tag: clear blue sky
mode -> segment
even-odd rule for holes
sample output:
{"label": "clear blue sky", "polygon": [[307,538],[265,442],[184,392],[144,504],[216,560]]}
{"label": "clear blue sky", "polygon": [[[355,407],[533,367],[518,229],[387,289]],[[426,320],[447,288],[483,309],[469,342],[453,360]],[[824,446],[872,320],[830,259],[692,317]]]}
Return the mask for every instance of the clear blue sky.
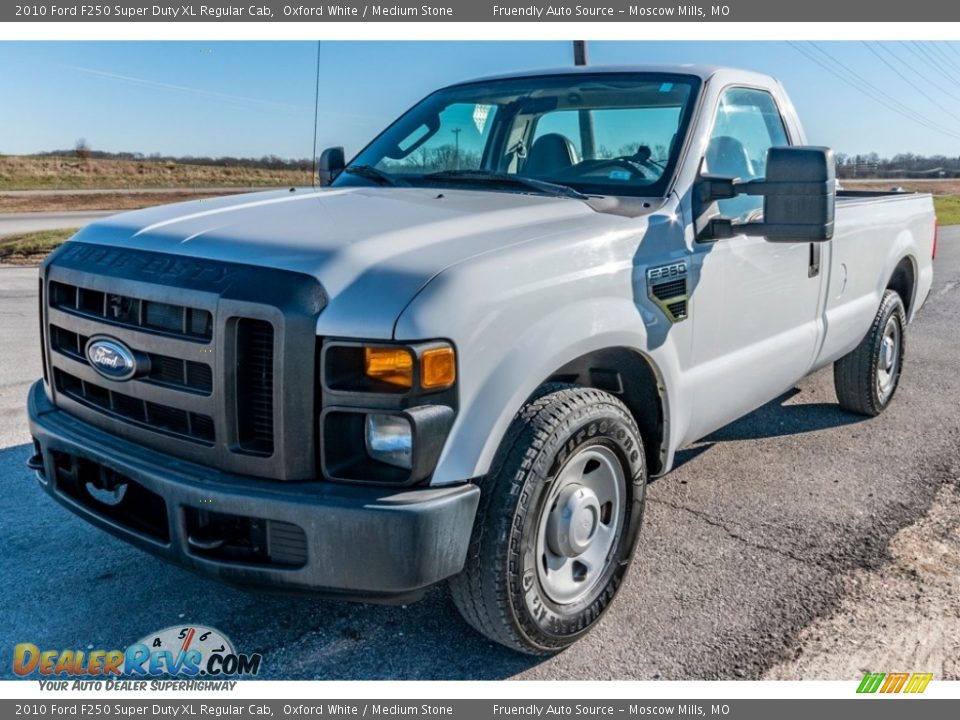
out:
{"label": "clear blue sky", "polygon": [[[316,43],[303,42],[0,42],[0,153],[15,154],[71,147],[82,136],[93,149],[170,154],[309,157],[312,146]],[[889,156],[899,152],[960,156],[960,43],[866,43],[853,41],[828,43],[742,42],[590,42],[590,64],[669,63],[703,63],[732,65],[772,73],[785,83],[805,124],[811,142],[828,145],[848,154],[875,152]],[[318,147],[341,143],[354,152],[390,120],[434,88],[457,80],[515,70],[571,64],[569,42],[322,42]],[[925,125],[903,116],[921,116]]]}

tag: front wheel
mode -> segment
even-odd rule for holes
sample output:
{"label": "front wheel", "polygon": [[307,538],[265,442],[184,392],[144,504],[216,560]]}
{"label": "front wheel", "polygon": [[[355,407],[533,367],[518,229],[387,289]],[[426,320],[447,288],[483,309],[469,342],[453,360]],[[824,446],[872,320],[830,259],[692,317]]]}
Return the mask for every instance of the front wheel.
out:
{"label": "front wheel", "polygon": [[898,385],[903,365],[905,343],[906,313],[903,303],[898,293],[887,289],[868,333],[857,347],[834,364],[834,375],[835,387],[840,406],[847,411],[868,416],[878,416],[891,402]]}
{"label": "front wheel", "polygon": [[491,639],[527,654],[545,655],[561,651],[589,631],[609,606],[623,581],[641,524],[647,475],[642,441],[635,422],[624,404],[608,393],[573,386],[551,385],[519,412],[506,436],[484,485],[464,572],[451,580],[452,597],[467,622]]}

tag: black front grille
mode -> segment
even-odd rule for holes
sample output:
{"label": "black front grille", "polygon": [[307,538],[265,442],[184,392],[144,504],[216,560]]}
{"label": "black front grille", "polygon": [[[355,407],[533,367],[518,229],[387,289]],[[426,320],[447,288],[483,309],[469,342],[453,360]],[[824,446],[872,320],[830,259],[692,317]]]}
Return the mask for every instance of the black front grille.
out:
{"label": "black front grille", "polygon": [[[325,292],[316,279],[300,273],[258,266],[75,241],[58,249],[44,266],[42,309],[45,370],[55,405],[99,430],[171,457],[232,473],[277,480],[301,480],[316,477],[316,321],[326,302]],[[87,344],[101,336],[122,344],[135,355],[136,375],[124,381],[108,379],[86,359]]]}
{"label": "black front grille", "polygon": [[244,452],[260,455],[271,455],[274,448],[274,415],[273,411],[274,359],[274,328],[270,322],[244,318],[237,321],[237,421],[239,445]]}
{"label": "black front grille", "polygon": [[213,418],[203,414],[191,412],[136,398],[81,379],[59,368],[54,368],[54,380],[57,391],[75,401],[104,413],[148,429],[205,445],[212,445],[216,439]]}
{"label": "black front grille", "polygon": [[66,312],[107,322],[111,324],[197,340],[208,341],[212,338],[212,314],[206,310],[99,291],[75,285],[55,281],[50,283],[50,306]]}
{"label": "black front grille", "polygon": [[[211,366],[207,364],[154,353],[144,353],[150,359],[150,372],[141,379],[153,383],[208,395],[212,392],[213,374]],[[89,364],[85,355],[85,349],[89,338],[85,336],[52,324],[50,328],[50,344],[52,350],[85,364]]]}

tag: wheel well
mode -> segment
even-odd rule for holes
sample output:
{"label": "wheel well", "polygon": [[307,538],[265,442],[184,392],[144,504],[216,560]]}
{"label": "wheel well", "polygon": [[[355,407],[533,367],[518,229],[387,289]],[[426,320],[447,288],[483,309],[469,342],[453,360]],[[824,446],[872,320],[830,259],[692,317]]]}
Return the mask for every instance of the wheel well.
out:
{"label": "wheel well", "polygon": [[892,275],[887,285],[887,289],[892,289],[898,293],[904,305],[906,312],[908,318],[909,316],[911,303],[912,303],[915,278],[913,263],[909,257],[905,257],[899,262]]}
{"label": "wheel well", "polygon": [[627,348],[609,348],[589,353],[566,364],[548,377],[544,382],[564,382],[597,389],[611,393],[623,402],[632,414],[639,428],[644,445],[648,469],[651,474],[657,474],[662,470],[663,458],[661,453],[664,436],[664,420],[663,401],[657,375],[649,362],[641,354]]}

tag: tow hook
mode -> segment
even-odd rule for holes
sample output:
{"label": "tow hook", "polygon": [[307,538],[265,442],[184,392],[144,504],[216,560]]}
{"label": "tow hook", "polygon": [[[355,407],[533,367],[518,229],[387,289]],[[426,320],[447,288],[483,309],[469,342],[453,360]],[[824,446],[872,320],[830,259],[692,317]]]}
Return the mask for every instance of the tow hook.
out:
{"label": "tow hook", "polygon": [[242,530],[237,527],[210,526],[208,527],[199,529],[189,534],[187,540],[188,543],[194,550],[207,551],[215,550],[232,541],[240,538],[243,534]]}
{"label": "tow hook", "polygon": [[26,462],[28,469],[42,473],[44,472],[44,463],[42,454],[38,452],[29,458]]}

